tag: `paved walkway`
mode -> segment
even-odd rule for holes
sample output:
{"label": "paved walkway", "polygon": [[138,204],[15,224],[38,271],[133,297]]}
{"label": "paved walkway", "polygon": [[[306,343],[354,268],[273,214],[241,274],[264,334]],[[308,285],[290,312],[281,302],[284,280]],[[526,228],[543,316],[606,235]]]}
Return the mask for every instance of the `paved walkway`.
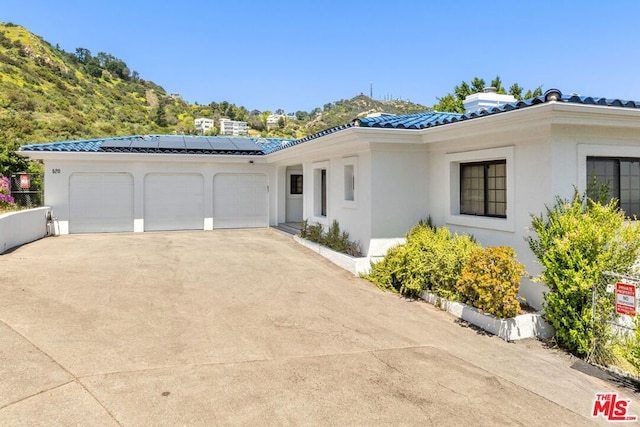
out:
{"label": "paved walkway", "polygon": [[590,417],[595,392],[616,391],[633,401],[629,412],[640,416],[640,395],[570,368],[575,360],[536,341],[509,343],[480,333],[427,304],[379,291],[367,281],[353,277],[274,230],[235,230],[227,231],[62,236],[41,240],[0,256],[0,426],[25,425],[142,426],[179,425],[475,425],[572,426],[607,423]]}

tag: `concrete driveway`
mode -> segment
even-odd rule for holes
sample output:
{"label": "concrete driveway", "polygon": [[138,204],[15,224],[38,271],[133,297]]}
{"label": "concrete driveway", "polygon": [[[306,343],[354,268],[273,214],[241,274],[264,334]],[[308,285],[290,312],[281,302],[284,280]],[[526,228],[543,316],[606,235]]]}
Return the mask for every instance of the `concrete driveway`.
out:
{"label": "concrete driveway", "polygon": [[85,426],[232,425],[562,425],[607,424],[603,419],[590,418],[595,392],[616,391],[633,402],[629,412],[640,416],[640,394],[571,369],[573,359],[536,341],[506,343],[495,337],[483,335],[429,305],[381,292],[367,281],[353,277],[275,230],[233,230],[225,231],[63,236],[41,240],[0,256],[0,425],[81,425]]}

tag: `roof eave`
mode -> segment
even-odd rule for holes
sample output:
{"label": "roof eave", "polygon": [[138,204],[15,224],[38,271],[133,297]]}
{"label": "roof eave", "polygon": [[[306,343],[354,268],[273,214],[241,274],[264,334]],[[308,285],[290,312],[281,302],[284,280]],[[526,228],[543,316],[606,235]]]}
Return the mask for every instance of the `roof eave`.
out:
{"label": "roof eave", "polygon": [[183,161],[188,162],[201,162],[205,161],[212,162],[223,161],[227,163],[247,163],[250,159],[254,164],[263,163],[267,163],[266,155],[262,154],[258,155],[246,154],[248,155],[226,154],[206,154],[152,153],[118,153],[97,151],[89,152],[67,151],[31,151],[19,150],[15,153],[30,159],[47,161],[54,160],[67,161],[65,160],[101,161],[107,162],[112,161],[139,161],[144,158],[145,162],[151,161],[154,162]]}

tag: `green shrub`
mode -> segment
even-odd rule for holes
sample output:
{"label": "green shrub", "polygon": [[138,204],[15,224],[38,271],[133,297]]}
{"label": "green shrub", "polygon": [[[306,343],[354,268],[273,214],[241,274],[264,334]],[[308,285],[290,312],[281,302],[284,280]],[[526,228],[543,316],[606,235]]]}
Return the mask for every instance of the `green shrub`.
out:
{"label": "green shrub", "polygon": [[340,229],[338,221],[334,220],[332,224],[325,234],[321,224],[317,223],[313,225],[309,225],[308,220],[303,220],[300,235],[301,237],[328,247],[334,250],[356,257],[361,257],[362,255],[359,244],[350,240],[349,239],[349,233]]}
{"label": "green shrub", "polygon": [[341,234],[340,228],[337,220],[334,220],[331,225],[328,229],[326,233],[322,237],[319,243],[339,251],[343,252],[344,246],[342,241],[340,240]]}
{"label": "green shrub", "polygon": [[509,247],[502,246],[479,249],[471,254],[456,284],[456,288],[462,297],[464,302],[499,318],[515,317],[520,312],[520,304],[517,298],[521,277],[524,273],[524,266],[515,259],[515,251]]}
{"label": "green shrub", "polygon": [[628,334],[626,338],[627,338],[623,344],[623,356],[635,370],[635,374],[637,377],[640,373],[640,320],[637,314],[633,321],[634,329],[633,333]]}
{"label": "green shrub", "polygon": [[306,221],[306,219],[301,222],[301,227],[300,234],[299,234],[301,238],[307,238],[307,232],[309,224],[307,219]]}
{"label": "green shrub", "polygon": [[423,291],[427,290],[448,299],[459,299],[455,288],[455,284],[468,257],[478,246],[470,236],[464,236],[452,235],[446,227],[436,229],[429,223],[420,222],[409,231],[406,243],[391,248],[380,262],[372,265],[371,273],[364,276],[383,289],[393,290],[407,296],[419,296]]}
{"label": "green shrub", "polygon": [[603,271],[628,272],[636,260],[640,246],[640,229],[636,223],[627,221],[624,214],[617,206],[616,199],[605,203],[596,202],[580,194],[576,191],[572,200],[565,200],[557,198],[554,206],[546,209],[546,215],[532,216],[532,227],[538,238],[528,237],[529,246],[544,268],[539,279],[549,287],[549,291],[544,295],[546,317],[556,330],[556,340],[573,353],[580,356],[587,356],[597,333],[592,322],[592,291],[594,284],[598,283]]}
{"label": "green shrub", "polygon": [[316,224],[310,225],[307,227],[305,235],[306,234],[307,239],[317,243],[321,243],[323,236],[323,229],[321,224],[317,223]]}

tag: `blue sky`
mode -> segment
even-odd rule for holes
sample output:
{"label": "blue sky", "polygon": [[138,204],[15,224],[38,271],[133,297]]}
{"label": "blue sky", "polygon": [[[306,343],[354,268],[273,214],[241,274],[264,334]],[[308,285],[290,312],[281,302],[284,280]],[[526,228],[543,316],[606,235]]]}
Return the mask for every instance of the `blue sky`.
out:
{"label": "blue sky", "polygon": [[375,99],[399,98],[431,106],[456,85],[477,76],[489,81],[498,74],[506,85],[516,82],[527,89],[542,85],[544,90],[554,87],[566,93],[640,100],[640,2],[636,0],[589,1],[501,1],[484,2],[416,1],[284,1],[258,2],[246,0],[225,1],[99,0],[19,0],[0,3],[0,21],[18,24],[71,53],[78,47],[88,48],[94,55],[103,50],[123,60],[143,78],[161,85],[169,92],[181,93],[188,102],[206,103],[225,100],[252,109],[267,110],[306,111],[340,99],[348,99],[361,93],[369,94],[371,82]]}

